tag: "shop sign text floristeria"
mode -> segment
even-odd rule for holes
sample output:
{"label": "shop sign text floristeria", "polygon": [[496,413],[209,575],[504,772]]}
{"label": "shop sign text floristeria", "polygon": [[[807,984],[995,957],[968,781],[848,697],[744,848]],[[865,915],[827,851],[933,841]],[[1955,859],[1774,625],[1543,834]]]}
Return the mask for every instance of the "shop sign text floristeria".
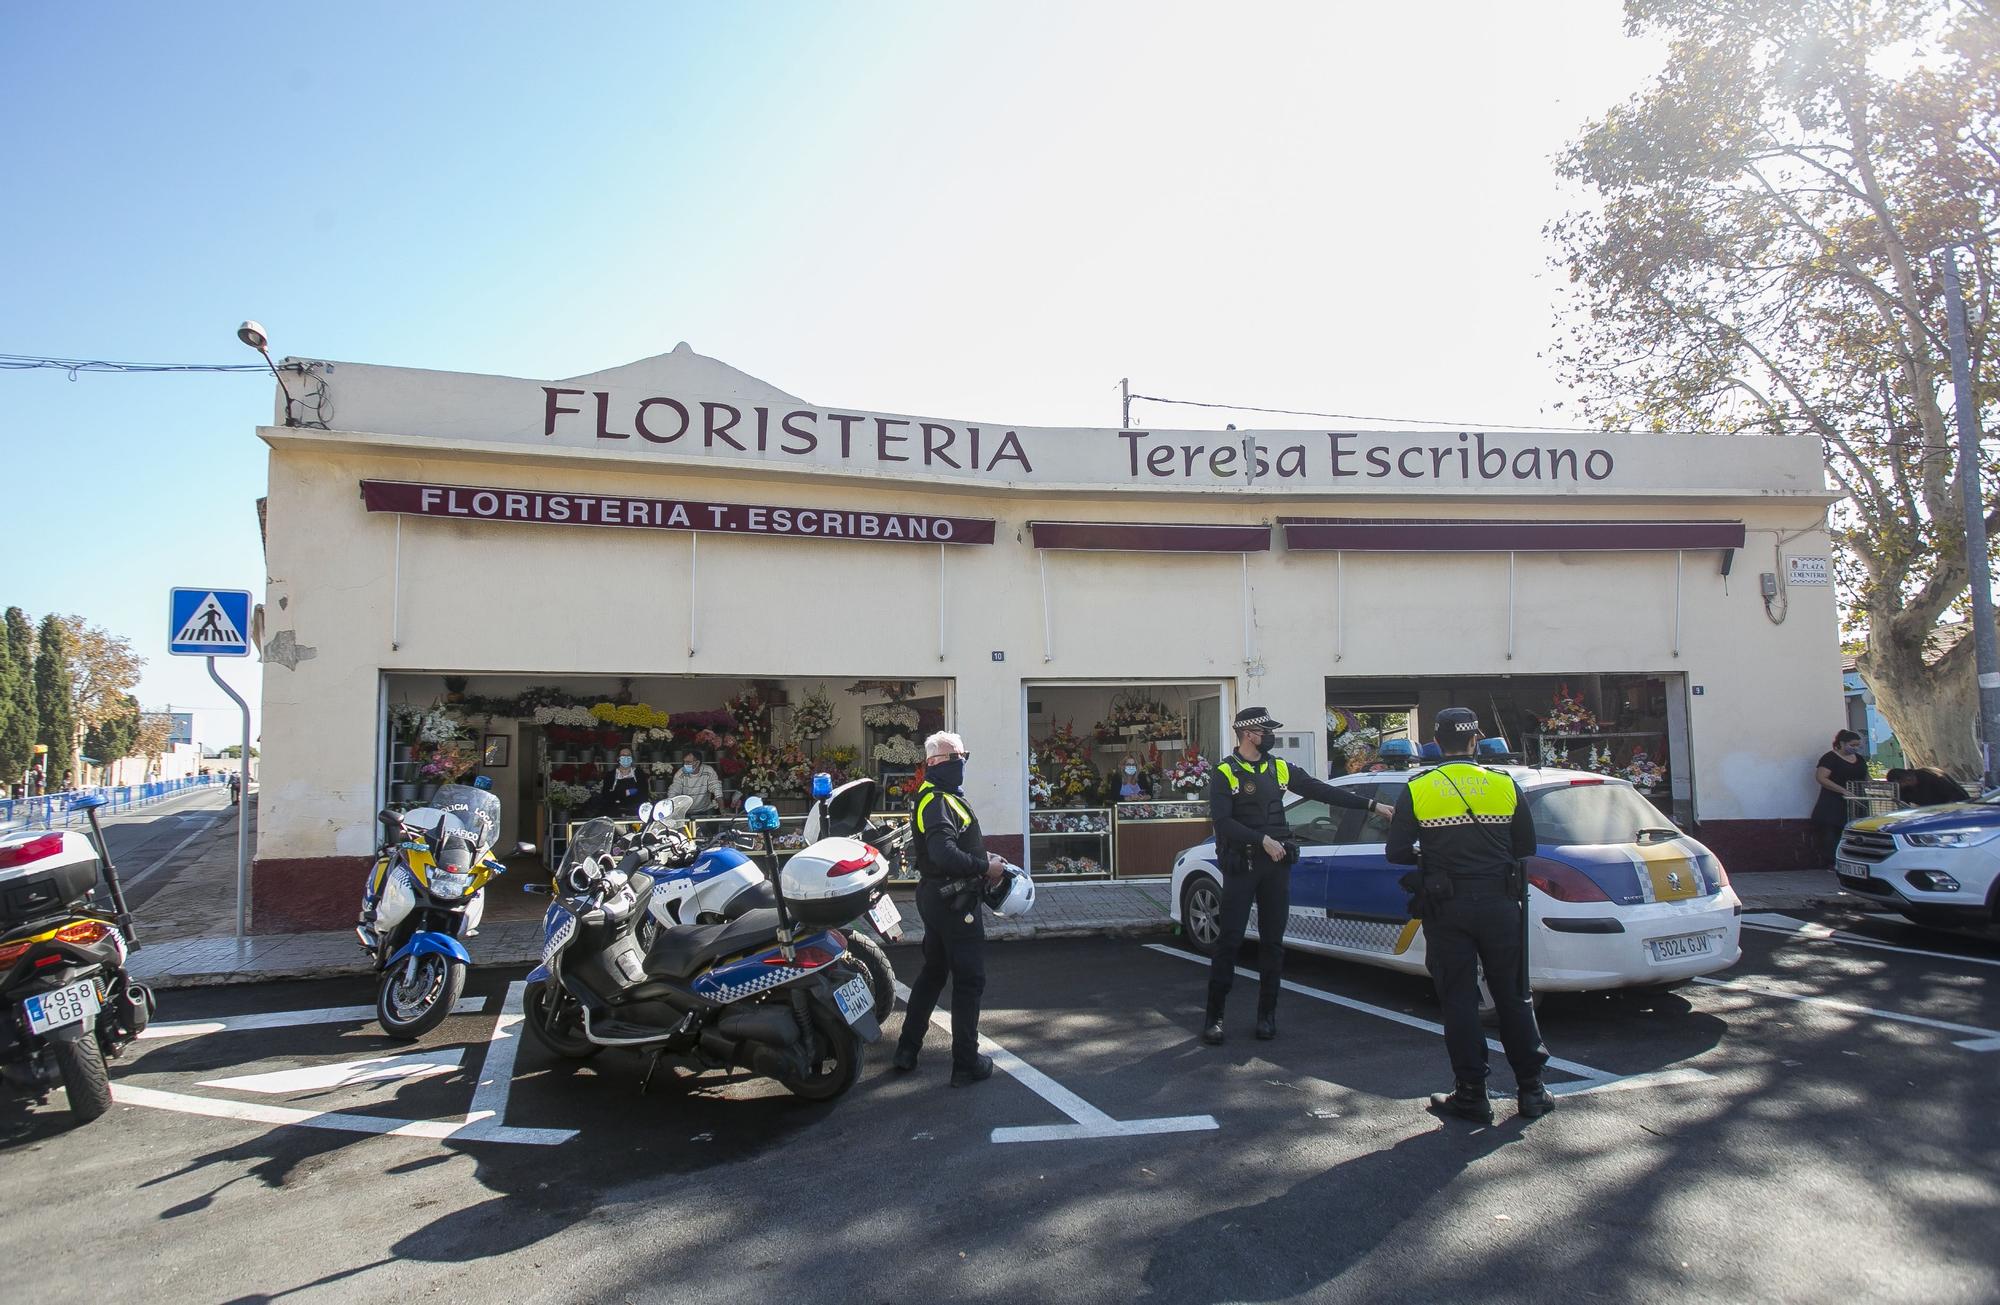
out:
{"label": "shop sign text floristeria", "polygon": [[842,509],[704,502],[601,493],[532,490],[372,480],[359,483],[367,511],[489,521],[924,543],[993,544],[996,524],[990,519]]}

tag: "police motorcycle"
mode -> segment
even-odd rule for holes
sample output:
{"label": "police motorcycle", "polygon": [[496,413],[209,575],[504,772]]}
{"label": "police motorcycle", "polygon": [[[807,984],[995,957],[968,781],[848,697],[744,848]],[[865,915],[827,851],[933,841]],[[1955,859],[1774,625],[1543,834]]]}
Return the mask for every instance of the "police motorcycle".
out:
{"label": "police motorcycle", "polygon": [[[582,1060],[609,1046],[649,1052],[645,1081],[669,1054],[696,1069],[741,1068],[776,1079],[796,1096],[820,1102],[842,1096],[859,1077],[865,1046],[881,1037],[869,982],[847,959],[848,941],[833,925],[852,919],[879,877],[872,873],[832,874],[829,866],[792,857],[777,877],[773,907],[751,909],[729,921],[652,926],[650,941],[640,942],[657,881],[618,854],[615,824],[600,818],[579,826],[557,872],[545,920],[542,964],[529,974],[523,997],[526,1029],[538,1044],[558,1056]],[[779,822],[775,808],[757,804],[746,812],[752,832],[763,833],[767,851]],[[668,804],[669,818],[685,816],[684,798]]]}
{"label": "police motorcycle", "polygon": [[[899,856],[910,835],[908,825],[894,828],[869,823],[877,787],[874,779],[857,779],[835,788],[827,774],[813,776],[814,803],[803,826],[808,846],[793,855],[808,858],[804,866],[822,862],[829,877],[838,878],[864,871],[878,880],[852,920],[840,920],[852,959],[866,971],[879,1019],[894,1009],[896,980],[892,963],[881,943],[857,926],[863,918],[891,944],[902,939],[901,914],[887,892],[892,856]],[[770,877],[735,845],[736,831],[727,828],[697,851],[686,837],[685,810],[665,803],[641,806],[642,828],[634,844],[641,857],[622,866],[628,873],[640,867],[656,881],[648,910],[654,928],[735,920],[749,910],[775,908],[776,892]]]}
{"label": "police motorcycle", "polygon": [[107,799],[93,795],[75,798],[70,807],[88,812],[91,835],[66,830],[0,835],[0,1081],[41,1098],[59,1080],[77,1123],[88,1122],[105,1113],[112,1101],[107,1062],[148,1025],[156,1004],[150,990],[131,981],[125,965],[136,935],[96,812]]}
{"label": "police motorcycle", "polygon": [[[485,884],[506,868],[491,855],[500,828],[501,804],[483,776],[473,785],[440,785],[426,805],[403,812],[385,809],[377,816],[386,836],[369,879],[357,940],[375,957],[379,977],[377,1020],[386,1033],[397,1039],[416,1039],[441,1024],[462,992],[471,957],[461,940],[475,935],[483,913]],[[533,851],[532,844],[521,843],[517,851]]]}

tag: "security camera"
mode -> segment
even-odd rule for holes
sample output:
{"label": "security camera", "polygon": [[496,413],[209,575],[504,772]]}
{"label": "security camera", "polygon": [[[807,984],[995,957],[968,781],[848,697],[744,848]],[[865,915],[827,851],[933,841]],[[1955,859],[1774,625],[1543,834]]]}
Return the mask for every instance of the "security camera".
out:
{"label": "security camera", "polygon": [[237,337],[246,345],[261,352],[265,351],[268,345],[268,338],[261,324],[254,320],[246,320],[238,327]]}

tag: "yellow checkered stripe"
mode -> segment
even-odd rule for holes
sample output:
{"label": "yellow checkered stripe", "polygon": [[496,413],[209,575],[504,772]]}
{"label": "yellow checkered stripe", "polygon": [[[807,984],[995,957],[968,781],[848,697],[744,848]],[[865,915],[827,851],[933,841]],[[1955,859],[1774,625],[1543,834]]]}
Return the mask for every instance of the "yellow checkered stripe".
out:
{"label": "yellow checkered stripe", "polygon": [[1424,828],[1471,825],[1509,825],[1513,819],[1512,815],[1470,813],[1466,814],[1419,819],[1418,824]]}

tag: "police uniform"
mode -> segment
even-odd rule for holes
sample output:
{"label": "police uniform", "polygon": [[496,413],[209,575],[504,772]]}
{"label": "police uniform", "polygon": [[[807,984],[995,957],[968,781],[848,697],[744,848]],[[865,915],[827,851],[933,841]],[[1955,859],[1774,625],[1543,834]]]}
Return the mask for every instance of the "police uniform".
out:
{"label": "police uniform", "polygon": [[[1267,836],[1282,843],[1290,837],[1283,798],[1287,791],[1339,807],[1367,809],[1374,804],[1360,794],[1322,782],[1281,759],[1265,755],[1253,763],[1236,751],[1221,759],[1210,774],[1210,811],[1223,885],[1218,937],[1212,959],[1204,1034],[1208,1042],[1220,1041],[1219,1027],[1252,904],[1257,908],[1260,933],[1260,982],[1257,1036],[1267,1039],[1275,1033],[1275,1010],[1282,980],[1282,943],[1289,917],[1291,874],[1296,852],[1282,860],[1271,860],[1261,842]],[[1251,707],[1237,713],[1234,728],[1262,727],[1267,731],[1280,727],[1263,708]]]}
{"label": "police uniform", "polygon": [[[1521,860],[1536,850],[1533,819],[1515,781],[1504,773],[1455,757],[1412,776],[1391,820],[1384,853],[1392,863],[1416,865],[1440,888],[1422,901],[1426,962],[1442,1007],[1446,1045],[1458,1089],[1432,1098],[1434,1106],[1470,1118],[1492,1118],[1484,1087],[1488,1072],[1488,1049],[1480,1021],[1478,984],[1481,967],[1497,1008],[1500,1035],[1528,1115],[1543,1114],[1549,1102],[1540,1082],[1547,1060],[1527,983]],[[1441,732],[1453,726],[1468,736],[1477,732],[1476,717],[1466,708],[1449,708],[1438,717]]]}
{"label": "police uniform", "polygon": [[985,982],[983,918],[977,887],[989,869],[980,824],[963,796],[927,781],[918,789],[912,815],[914,859],[920,876],[915,899],[924,928],[922,969],[912,984],[897,1052],[897,1068],[911,1068],[948,975],[952,982],[952,1063],[955,1081],[980,1069],[977,1024]]}

